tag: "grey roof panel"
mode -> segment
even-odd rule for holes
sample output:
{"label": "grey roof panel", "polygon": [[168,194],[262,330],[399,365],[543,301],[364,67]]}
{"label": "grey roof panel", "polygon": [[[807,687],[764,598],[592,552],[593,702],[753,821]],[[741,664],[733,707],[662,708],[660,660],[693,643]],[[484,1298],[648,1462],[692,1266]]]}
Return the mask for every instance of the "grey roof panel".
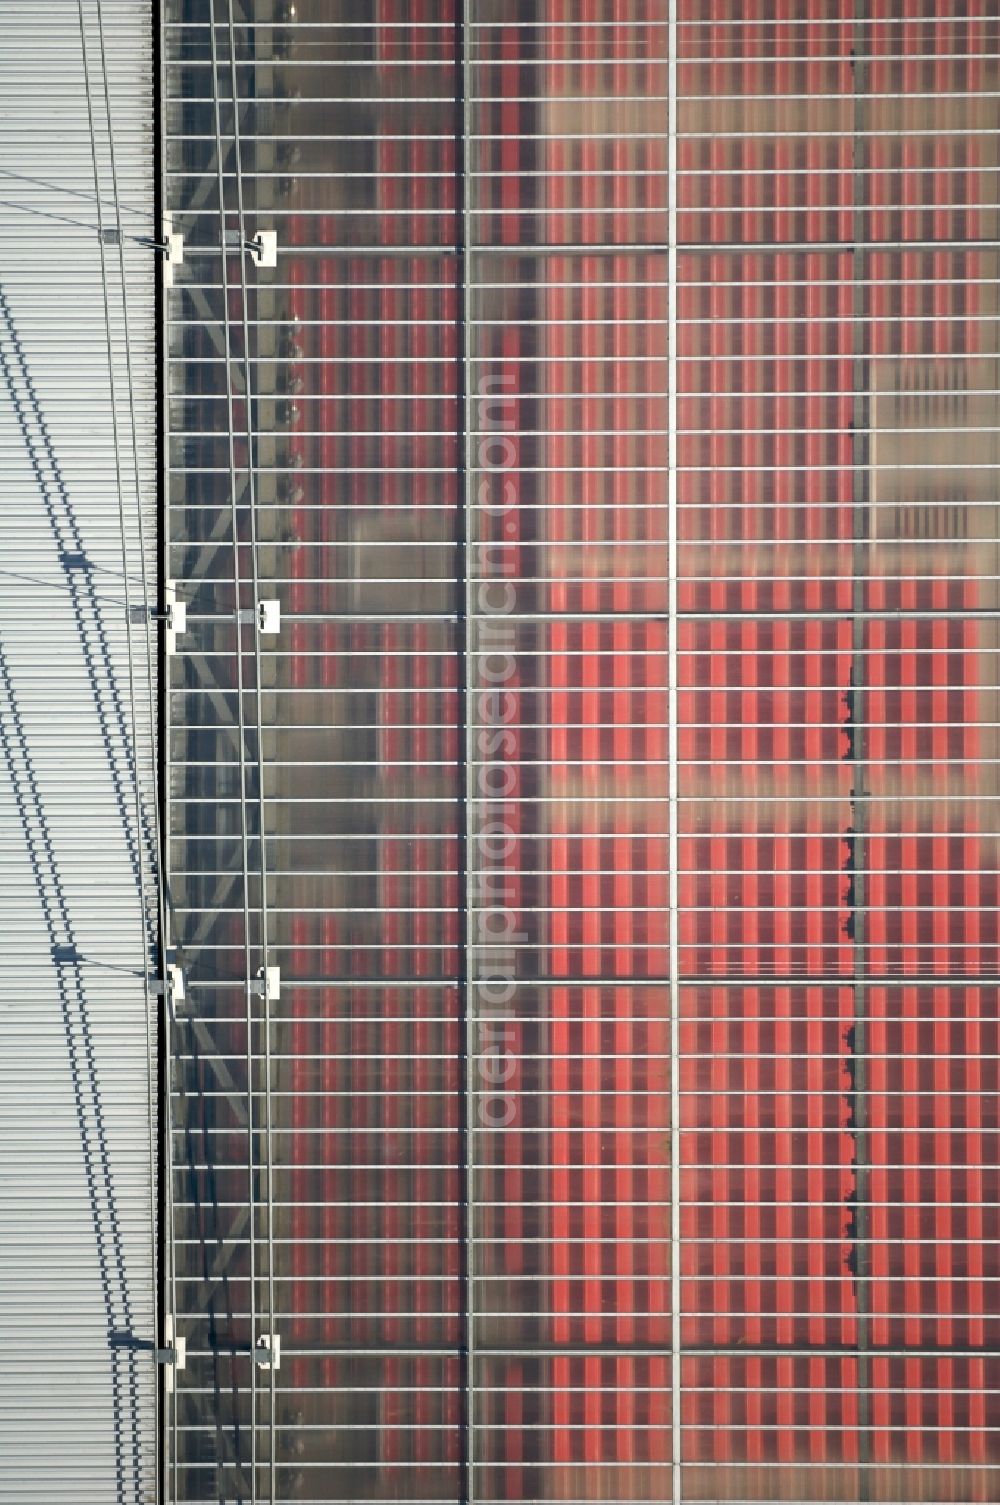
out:
{"label": "grey roof panel", "polygon": [[[144,627],[126,624],[122,515],[131,604],[156,595],[155,254],[137,239],[153,232],[152,21],[150,0],[82,0],[59,0],[0,0],[2,227],[0,259],[0,630],[0,978],[0,1501],[134,1502],[154,1499],[156,1450],[154,1217],[156,1193],[151,1133],[147,1001],[142,978],[156,941],[154,749],[156,686],[148,678]],[[138,542],[141,514],[149,585],[144,586]],[[115,233],[119,208],[126,235],[120,256]]]}

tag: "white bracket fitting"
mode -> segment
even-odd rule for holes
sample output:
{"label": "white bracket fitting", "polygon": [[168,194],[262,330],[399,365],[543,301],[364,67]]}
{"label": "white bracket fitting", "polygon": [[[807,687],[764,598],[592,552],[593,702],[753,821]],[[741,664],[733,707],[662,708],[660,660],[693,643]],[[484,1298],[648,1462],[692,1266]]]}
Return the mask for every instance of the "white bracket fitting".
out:
{"label": "white bracket fitting", "polygon": [[281,624],[280,601],[275,599],[273,600],[263,600],[259,602],[259,630],[261,634],[274,635],[279,634]]}
{"label": "white bracket fitting", "polygon": [[273,1333],[261,1335],[258,1339],[255,1354],[257,1366],[262,1370],[267,1371],[280,1369],[281,1350],[280,1345],[280,1335]]}
{"label": "white bracket fitting", "polygon": [[165,1349],[156,1356],[164,1363],[165,1388],[168,1394],[174,1393],[176,1382],[176,1374],[186,1367],[186,1338],[176,1335],[174,1318],[168,1314],[164,1320],[164,1329]]}
{"label": "white bracket fitting", "polygon": [[184,974],[180,965],[168,964],[165,969],[165,981],[155,977],[151,979],[151,991],[157,996],[166,996],[172,1007],[185,1001],[186,995]]}
{"label": "white bracket fitting", "polygon": [[251,992],[265,999],[268,1003],[276,1001],[280,998],[280,967],[268,967],[261,970],[256,979],[251,980]]}
{"label": "white bracket fitting", "polygon": [[274,268],[277,264],[277,236],[275,231],[259,231],[253,241],[248,242],[248,247],[252,259],[257,267]]}
{"label": "white bracket fitting", "polygon": [[184,243],[182,234],[173,232],[171,215],[165,215],[162,222],[163,236],[162,249],[164,254],[163,269],[164,286],[172,286],[174,279],[173,267],[183,264],[184,258]]}
{"label": "white bracket fitting", "polygon": [[165,606],[166,650],[168,656],[176,653],[176,636],[186,633],[186,604],[177,599],[175,582],[167,580],[164,594]]}

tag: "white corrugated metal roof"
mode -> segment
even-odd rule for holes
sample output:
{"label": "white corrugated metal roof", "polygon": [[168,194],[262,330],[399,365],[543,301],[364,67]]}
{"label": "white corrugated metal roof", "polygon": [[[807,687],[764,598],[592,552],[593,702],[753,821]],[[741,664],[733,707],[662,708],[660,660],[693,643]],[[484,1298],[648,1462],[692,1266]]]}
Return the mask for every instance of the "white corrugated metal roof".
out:
{"label": "white corrugated metal roof", "polygon": [[[155,1498],[154,1242],[144,945],[155,941],[153,747],[144,627],[132,626],[133,675],[130,687],[118,475],[125,519],[131,603],[143,602],[138,520],[141,505],[151,596],[155,597],[155,253],[132,238],[153,233],[151,5],[148,0],[99,0],[69,0],[0,0],[0,164],[0,370],[5,390],[0,412],[0,1184],[0,1502],[133,1502]],[[115,188],[123,222],[128,325],[126,346]],[[99,239],[95,157],[105,238]],[[114,138],[114,179],[109,148],[108,101]]]}

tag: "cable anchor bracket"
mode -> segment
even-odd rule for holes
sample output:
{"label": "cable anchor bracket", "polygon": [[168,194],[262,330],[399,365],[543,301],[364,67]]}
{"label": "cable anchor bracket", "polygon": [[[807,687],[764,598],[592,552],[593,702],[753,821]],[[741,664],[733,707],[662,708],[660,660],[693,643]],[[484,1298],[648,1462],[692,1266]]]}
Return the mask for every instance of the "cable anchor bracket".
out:
{"label": "cable anchor bracket", "polygon": [[164,1365],[165,1392],[172,1394],[176,1387],[176,1374],[186,1367],[186,1338],[176,1334],[173,1315],[167,1315],[164,1320],[164,1347],[155,1349],[155,1359],[158,1365]]}
{"label": "cable anchor bracket", "polygon": [[151,240],[146,243],[163,257],[163,278],[164,286],[172,286],[174,281],[174,268],[184,263],[184,235],[173,231],[172,215],[163,215],[162,230],[163,239],[159,241]]}
{"label": "cable anchor bracket", "polygon": [[244,238],[237,229],[227,229],[225,233],[225,245],[227,249],[243,250],[247,252],[257,267],[274,268],[277,264],[277,232],[272,230],[261,230],[252,238]]}
{"label": "cable anchor bracket", "polygon": [[280,1335],[273,1333],[260,1334],[255,1349],[255,1360],[259,1369],[267,1371],[280,1369],[281,1351],[281,1344]]}

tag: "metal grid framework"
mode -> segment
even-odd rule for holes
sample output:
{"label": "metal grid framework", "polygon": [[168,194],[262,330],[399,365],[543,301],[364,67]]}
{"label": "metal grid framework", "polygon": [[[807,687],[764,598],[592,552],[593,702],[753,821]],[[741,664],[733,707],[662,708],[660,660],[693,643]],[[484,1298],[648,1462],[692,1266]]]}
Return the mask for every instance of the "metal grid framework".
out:
{"label": "metal grid framework", "polygon": [[[188,999],[172,1024],[169,1300],[189,1349],[168,1419],[170,1499],[231,1501],[988,1501],[999,1497],[998,1227],[997,330],[999,24],[986,0],[365,0],[166,1],[163,24],[165,201],[186,252],[166,301],[169,574],[189,612],[169,670],[169,876]],[[277,232],[277,268],[257,267],[246,246],[260,230]],[[277,1335],[281,1368],[255,1363],[256,1345]],[[258,607],[280,602],[280,634],[262,634]]]}

